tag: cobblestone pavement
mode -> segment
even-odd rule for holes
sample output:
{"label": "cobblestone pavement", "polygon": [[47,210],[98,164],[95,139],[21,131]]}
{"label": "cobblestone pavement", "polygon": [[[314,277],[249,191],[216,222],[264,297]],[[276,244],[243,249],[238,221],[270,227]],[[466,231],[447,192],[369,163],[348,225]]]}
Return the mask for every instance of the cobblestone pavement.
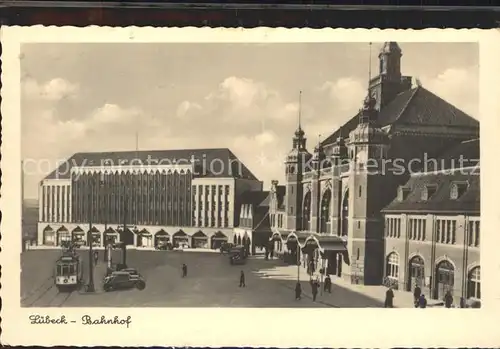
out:
{"label": "cobblestone pavement", "polygon": [[[58,294],[52,278],[55,260],[61,255],[61,250],[34,250],[23,253],[21,259],[22,268],[21,279],[21,305],[37,307],[52,306],[87,307],[280,307],[383,307],[383,296],[380,300],[379,293],[384,294],[384,288],[368,292],[365,286],[345,285],[335,279],[331,294],[320,294],[316,302],[312,302],[308,275],[302,270],[300,276],[303,292],[303,299],[299,301],[294,300],[294,288],[297,281],[297,266],[286,266],[279,260],[266,261],[260,258],[251,258],[245,265],[231,266],[227,257],[216,253],[171,251],[149,251],[131,250],[127,251],[128,265],[137,269],[146,278],[147,286],[145,290],[118,291],[106,293],[102,291],[102,281],[106,268],[101,250],[101,260],[95,268],[95,276],[96,294],[87,294],[82,291],[73,292],[69,296]],[[246,288],[238,287],[240,270],[244,270],[246,277]],[[183,262],[188,266],[188,278],[181,278],[180,267]],[[84,269],[88,270],[88,251],[79,251],[83,259]],[[396,291],[395,306],[401,306],[404,297]],[[119,259],[120,251],[113,251],[114,260]],[[84,279],[88,281],[88,276],[85,272]]]}

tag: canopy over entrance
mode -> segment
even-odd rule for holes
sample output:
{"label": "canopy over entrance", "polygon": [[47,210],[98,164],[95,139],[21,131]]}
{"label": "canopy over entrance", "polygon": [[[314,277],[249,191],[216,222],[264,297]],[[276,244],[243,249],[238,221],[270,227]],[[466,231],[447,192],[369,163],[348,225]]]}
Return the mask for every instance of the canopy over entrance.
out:
{"label": "canopy over entrance", "polygon": [[77,226],[74,230],[73,228],[72,234],[83,235],[84,233],[83,229],[81,227]]}
{"label": "canopy over entrance", "polygon": [[139,235],[144,236],[150,236],[152,235],[149,231],[144,228],[145,229],[142,229],[139,233]]}
{"label": "canopy over entrance", "polygon": [[159,236],[167,236],[167,237],[169,236],[168,231],[167,233],[166,231],[162,229],[160,230],[154,235],[158,237]]}
{"label": "canopy over entrance", "polygon": [[180,230],[179,231],[174,234],[173,233],[173,237],[174,239],[179,238],[177,239],[183,238],[187,238],[188,236],[184,231]]}
{"label": "canopy over entrance", "polygon": [[207,239],[208,237],[201,231],[196,231],[198,232],[194,233],[192,237],[196,239]]}
{"label": "canopy over entrance", "polygon": [[227,241],[228,239],[229,238],[220,231],[218,231],[210,238],[213,240]]}

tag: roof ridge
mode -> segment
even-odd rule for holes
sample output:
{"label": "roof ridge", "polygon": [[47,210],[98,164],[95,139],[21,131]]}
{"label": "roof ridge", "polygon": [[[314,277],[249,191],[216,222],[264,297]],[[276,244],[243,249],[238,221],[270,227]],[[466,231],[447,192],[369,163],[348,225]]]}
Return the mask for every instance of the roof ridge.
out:
{"label": "roof ridge", "polygon": [[[168,152],[183,151],[187,151],[216,150],[229,150],[230,152],[230,148],[226,147],[217,147],[213,148],[187,148],[165,149],[152,149],[140,150],[138,151],[139,153],[150,152]],[[73,156],[79,154],[91,154],[114,153],[132,153],[136,152],[136,150],[105,150],[103,151],[93,151],[77,152],[73,154]]]}
{"label": "roof ridge", "polygon": [[[415,96],[418,90],[424,87],[420,86],[418,86],[414,88],[412,93],[410,97],[406,102],[404,106],[401,110],[398,115],[392,123],[393,124],[397,122],[401,117],[407,109],[408,106]],[[409,91],[411,91],[410,89]]]}

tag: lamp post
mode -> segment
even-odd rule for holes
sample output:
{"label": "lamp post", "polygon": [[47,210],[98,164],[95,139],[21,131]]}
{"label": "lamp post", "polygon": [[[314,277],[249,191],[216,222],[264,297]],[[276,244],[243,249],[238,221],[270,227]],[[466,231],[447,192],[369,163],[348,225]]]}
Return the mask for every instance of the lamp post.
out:
{"label": "lamp post", "polygon": [[88,207],[89,209],[88,213],[89,215],[89,228],[87,238],[89,245],[89,281],[87,287],[87,292],[95,292],[94,280],[93,273],[94,264],[93,259],[93,244],[92,225],[93,207],[94,193],[93,193],[95,186],[95,181],[92,176],[90,179],[90,198]]}

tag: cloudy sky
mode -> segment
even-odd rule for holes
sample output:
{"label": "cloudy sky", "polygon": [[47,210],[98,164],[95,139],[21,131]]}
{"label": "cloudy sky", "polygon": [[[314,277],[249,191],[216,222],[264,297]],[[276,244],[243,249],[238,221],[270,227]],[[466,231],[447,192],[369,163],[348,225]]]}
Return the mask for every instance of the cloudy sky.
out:
{"label": "cloudy sky", "polygon": [[[58,159],[64,159],[76,152],[91,151],[133,150],[135,146],[135,131],[139,131],[139,146],[140,150],[228,147],[268,186],[271,179],[284,180],[283,160],[291,145],[291,138],[297,124],[299,90],[303,90],[302,101],[303,127],[308,138],[308,148],[312,151],[320,136],[325,138],[360,108],[366,89],[370,56],[368,44],[322,43],[318,44],[34,44],[23,44],[21,57],[22,95],[22,158],[35,160],[41,165],[26,167],[25,198],[36,198],[38,182],[52,169]],[[424,87],[477,118],[478,106],[478,48],[476,44],[402,43],[402,73],[419,78]],[[374,43],[372,47],[372,76],[377,73],[377,56],[381,43]]]}

